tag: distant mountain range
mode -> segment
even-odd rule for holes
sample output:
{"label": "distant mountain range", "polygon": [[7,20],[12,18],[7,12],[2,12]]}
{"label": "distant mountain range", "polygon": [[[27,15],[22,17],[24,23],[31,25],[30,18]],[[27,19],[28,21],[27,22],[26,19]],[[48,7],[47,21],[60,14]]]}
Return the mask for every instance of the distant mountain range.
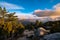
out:
{"label": "distant mountain range", "polygon": [[23,22],[23,21],[28,22],[35,22],[37,20],[43,22],[52,21],[56,21],[60,20],[60,16],[51,16],[47,17],[38,17],[31,19],[18,19]]}

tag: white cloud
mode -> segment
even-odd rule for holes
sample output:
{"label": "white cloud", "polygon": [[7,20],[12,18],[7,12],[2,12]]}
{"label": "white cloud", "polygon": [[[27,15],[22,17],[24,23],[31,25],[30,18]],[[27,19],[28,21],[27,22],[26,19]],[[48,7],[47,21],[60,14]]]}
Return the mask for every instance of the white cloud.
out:
{"label": "white cloud", "polygon": [[[60,6],[57,6],[58,4],[54,5],[53,8],[54,10],[45,8],[45,10],[38,9],[34,11],[34,13],[35,15],[32,14],[33,12],[29,12],[30,13],[16,12],[16,15],[18,15],[18,16],[20,19],[37,19],[41,21],[54,21],[54,20],[59,20],[60,17],[58,15],[60,15],[60,13],[59,14],[58,13],[55,13],[56,11],[59,11],[60,9],[59,9]],[[39,17],[37,16],[36,15],[39,15]],[[56,6],[54,9],[54,6]],[[57,16],[56,15],[57,15]]]}
{"label": "white cloud", "polygon": [[55,9],[55,11],[60,12],[60,3],[57,4],[52,7]]}
{"label": "white cloud", "polygon": [[53,6],[54,12],[52,15],[53,16],[60,16],[60,3],[57,4]]}
{"label": "white cloud", "polygon": [[44,16],[48,16],[52,14],[53,11],[49,9],[45,8],[45,10],[38,10],[38,9],[34,11],[34,13],[32,14],[39,16],[40,17]]}
{"label": "white cloud", "polygon": [[[53,8],[54,10],[45,8],[45,10],[38,9],[34,11],[34,13],[35,15],[32,15],[33,12],[29,12],[29,13],[17,12],[17,14],[16,15],[18,15],[18,16],[20,19],[37,19],[41,21],[51,21],[51,20],[54,21],[54,20],[58,20],[58,18],[60,18],[58,15],[60,15],[60,13],[56,13],[56,11],[58,12],[60,10],[59,8],[60,6],[58,6],[59,4],[54,5]],[[39,15],[39,17],[37,16],[36,15]],[[56,6],[55,8],[54,6]],[[57,15],[57,16],[56,16]],[[58,16],[58,17],[57,17]]]}
{"label": "white cloud", "polygon": [[36,9],[38,10],[34,10],[35,13],[36,11],[36,13],[44,10]]}
{"label": "white cloud", "polygon": [[[45,10],[38,9],[34,11],[34,13],[32,13],[40,17],[42,16],[59,16],[60,15],[60,3],[59,3],[53,6],[52,9],[47,9],[46,7]],[[52,10],[52,9],[54,9]]]}
{"label": "white cloud", "polygon": [[33,12],[25,13],[18,11],[17,10],[15,15],[17,15],[19,19],[33,19],[38,16],[35,15],[32,15]]}
{"label": "white cloud", "polygon": [[59,3],[55,5],[54,4],[53,8],[57,8],[60,7],[60,3]]}
{"label": "white cloud", "polygon": [[7,8],[5,9],[25,9],[21,6],[20,6],[13,4],[5,2],[0,2],[0,6],[5,7]]}
{"label": "white cloud", "polygon": [[[59,3],[53,6],[53,8],[54,10],[49,9],[45,8],[45,10],[38,9],[33,12],[36,14],[36,15],[31,14],[34,13],[32,12],[26,13],[20,12],[22,11],[18,12],[16,10],[16,14],[14,15],[17,15],[19,19],[33,19],[37,19],[44,22],[45,21],[57,20],[57,17],[59,20],[60,17],[52,16],[50,15],[52,15],[52,11],[59,11],[60,13],[60,3]],[[16,4],[13,4],[5,2],[0,2],[0,6],[5,7],[8,9],[25,9],[23,7],[15,5]],[[53,15],[57,15],[59,13],[55,14],[57,13],[53,13]],[[37,15],[37,14],[41,16],[43,16],[41,17],[35,16]],[[42,17],[44,16],[46,16],[46,17]],[[49,17],[48,18],[48,16],[49,16]],[[34,21],[35,20],[33,20],[33,21]]]}
{"label": "white cloud", "polygon": [[19,11],[14,11],[17,13],[15,14],[19,16],[20,15],[32,15],[33,12],[30,12],[26,13]]}

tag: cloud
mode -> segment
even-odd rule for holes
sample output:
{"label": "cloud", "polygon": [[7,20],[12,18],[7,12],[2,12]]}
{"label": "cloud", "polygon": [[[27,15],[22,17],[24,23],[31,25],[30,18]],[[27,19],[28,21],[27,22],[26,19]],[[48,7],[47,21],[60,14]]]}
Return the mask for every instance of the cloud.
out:
{"label": "cloud", "polygon": [[[35,22],[37,20],[41,21],[41,22],[47,22],[47,21],[56,21],[56,20],[60,20],[60,16],[41,16],[41,17],[38,17],[39,16],[33,15],[33,14],[29,14],[34,12],[29,12],[30,13],[16,12],[16,15],[18,16],[19,20],[28,20],[29,21]],[[47,10],[48,12],[46,14],[47,15],[50,11]],[[46,10],[44,10],[44,13],[46,12]],[[43,11],[42,11],[43,12]],[[45,14],[44,15],[45,15]]]}
{"label": "cloud", "polygon": [[[22,20],[22,19],[27,19],[28,21],[32,21],[33,22],[37,20],[41,21],[41,22],[47,22],[47,21],[57,21],[57,20],[60,20],[60,16],[58,16],[58,15],[60,15],[60,13],[58,13],[58,12],[60,9],[59,9],[60,6],[57,6],[60,5],[59,3],[55,5],[52,7],[54,10],[45,8],[45,10],[37,9],[37,10],[34,10],[34,12],[24,13],[23,12],[18,12],[15,14],[18,15],[18,17],[19,19]],[[34,13],[32,14],[32,13]],[[56,11],[57,11],[57,12]],[[33,15],[34,14],[34,15]],[[57,16],[56,16],[57,15]]]}
{"label": "cloud", "polygon": [[[44,10],[39,9],[35,10],[33,14],[39,16],[39,17],[44,17],[44,16],[60,16],[60,3],[59,3],[53,6],[52,9],[47,9],[46,7]],[[54,9],[52,10],[52,9]]]}
{"label": "cloud", "polygon": [[[45,21],[46,22],[46,21],[54,21],[54,20],[59,20],[60,17],[58,15],[60,15],[59,11],[60,9],[59,8],[60,8],[60,6],[59,6],[60,4],[59,3],[53,6],[52,8],[55,10],[49,9],[48,8],[45,8],[44,10],[38,9],[33,11],[33,12],[28,12],[28,13],[25,13],[20,11],[16,11],[16,14],[21,21],[22,19],[34,19],[32,20],[33,22],[34,20],[39,20],[43,22]],[[32,13],[34,13],[32,14]],[[33,15],[34,14],[34,15]],[[57,15],[57,16],[56,16]]]}
{"label": "cloud", "polygon": [[39,9],[38,11],[38,9],[34,11],[34,13],[32,14],[39,16],[37,17],[42,17],[51,15],[53,12],[52,10],[45,8],[45,10],[41,10]]}
{"label": "cloud", "polygon": [[36,11],[36,13],[44,10],[36,9],[38,10],[34,10],[35,13]]}
{"label": "cloud", "polygon": [[60,3],[57,4],[52,7],[55,9],[55,11],[60,12]]}
{"label": "cloud", "polygon": [[54,12],[52,15],[53,16],[60,16],[60,3],[57,4],[53,6]]}
{"label": "cloud", "polygon": [[36,15],[32,15],[33,12],[25,13],[24,13],[20,11],[16,11],[16,13],[15,15],[17,15],[19,19],[22,19],[20,20],[25,19],[33,19],[37,17]]}
{"label": "cloud", "polygon": [[25,14],[20,14],[19,17],[21,19],[33,19],[37,17],[36,15],[27,14],[23,15]]}
{"label": "cloud", "polygon": [[0,2],[0,6],[3,7],[7,7],[5,8],[9,10],[14,9],[26,9],[24,7],[13,4],[5,2]]}
{"label": "cloud", "polygon": [[[15,15],[17,15],[19,19],[35,19],[31,21],[33,21],[37,19],[44,22],[45,21],[57,20],[60,19],[60,17],[57,17],[53,15],[60,15],[59,11],[60,12],[60,3],[59,3],[53,6],[53,8],[54,10],[45,8],[45,10],[41,10],[41,9],[34,10],[34,12],[24,13],[20,11],[16,11],[16,14]],[[2,6],[2,7],[6,7],[6,9],[10,10],[9,9],[13,9],[14,10],[14,9],[25,9],[24,7],[9,3],[6,2],[0,2],[0,6]],[[32,13],[34,13],[32,14]],[[35,14],[33,15],[33,14]]]}

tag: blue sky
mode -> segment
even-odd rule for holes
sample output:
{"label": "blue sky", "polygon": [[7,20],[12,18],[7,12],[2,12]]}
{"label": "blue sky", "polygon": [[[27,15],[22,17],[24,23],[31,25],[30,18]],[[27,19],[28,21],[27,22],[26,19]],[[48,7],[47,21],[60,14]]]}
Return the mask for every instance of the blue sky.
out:
{"label": "blue sky", "polygon": [[[25,14],[32,14],[33,11],[38,9],[42,10],[49,9],[53,10],[53,6],[59,3],[60,3],[60,0],[0,0],[0,6],[4,7],[5,6],[9,12],[15,12]],[[13,6],[12,7],[12,5],[13,5]]]}

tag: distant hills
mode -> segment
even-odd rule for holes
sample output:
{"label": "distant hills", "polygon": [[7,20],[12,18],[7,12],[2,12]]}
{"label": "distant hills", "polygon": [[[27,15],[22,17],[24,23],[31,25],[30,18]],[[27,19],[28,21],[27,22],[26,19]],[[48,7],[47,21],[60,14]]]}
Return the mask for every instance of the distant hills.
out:
{"label": "distant hills", "polygon": [[52,21],[56,21],[60,20],[60,16],[51,16],[47,17],[39,17],[31,19],[18,19],[23,22],[23,21],[26,22],[35,22],[37,20],[43,22]]}

